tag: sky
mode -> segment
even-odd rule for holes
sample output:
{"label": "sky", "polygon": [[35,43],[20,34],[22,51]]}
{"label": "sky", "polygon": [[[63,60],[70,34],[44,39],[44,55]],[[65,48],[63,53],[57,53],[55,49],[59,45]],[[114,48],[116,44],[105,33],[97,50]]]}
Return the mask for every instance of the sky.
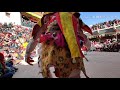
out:
{"label": "sky", "polygon": [[88,26],[93,25],[99,23],[101,23],[107,21],[116,19],[120,19],[120,12],[80,12],[81,16],[81,18],[85,24],[90,25]]}

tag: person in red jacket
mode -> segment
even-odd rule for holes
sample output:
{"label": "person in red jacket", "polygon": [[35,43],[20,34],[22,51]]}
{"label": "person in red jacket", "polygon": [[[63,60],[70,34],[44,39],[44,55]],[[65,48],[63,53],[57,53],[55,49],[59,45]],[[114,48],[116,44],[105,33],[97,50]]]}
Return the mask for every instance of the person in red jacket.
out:
{"label": "person in red jacket", "polygon": [[82,51],[84,55],[87,55],[87,51],[88,51],[87,47],[84,45],[83,44]]}

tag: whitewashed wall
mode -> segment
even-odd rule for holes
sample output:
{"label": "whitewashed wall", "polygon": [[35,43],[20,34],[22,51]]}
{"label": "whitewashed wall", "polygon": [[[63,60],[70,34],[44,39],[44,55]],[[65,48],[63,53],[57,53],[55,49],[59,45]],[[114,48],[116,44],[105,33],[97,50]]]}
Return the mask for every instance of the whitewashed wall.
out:
{"label": "whitewashed wall", "polygon": [[10,23],[11,22],[17,24],[17,25],[21,25],[21,16],[20,12],[9,12],[10,14],[10,18],[6,16],[6,13],[4,12],[0,12],[0,23],[5,23],[3,22]]}

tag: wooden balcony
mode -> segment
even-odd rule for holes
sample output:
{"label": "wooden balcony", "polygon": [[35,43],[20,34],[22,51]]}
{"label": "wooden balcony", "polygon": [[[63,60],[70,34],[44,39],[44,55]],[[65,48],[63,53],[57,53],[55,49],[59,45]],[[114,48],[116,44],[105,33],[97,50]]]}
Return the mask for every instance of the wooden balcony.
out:
{"label": "wooden balcony", "polygon": [[37,21],[40,20],[42,18],[43,14],[43,12],[21,12],[22,17],[23,15],[30,19],[31,20],[35,22],[39,22]]}

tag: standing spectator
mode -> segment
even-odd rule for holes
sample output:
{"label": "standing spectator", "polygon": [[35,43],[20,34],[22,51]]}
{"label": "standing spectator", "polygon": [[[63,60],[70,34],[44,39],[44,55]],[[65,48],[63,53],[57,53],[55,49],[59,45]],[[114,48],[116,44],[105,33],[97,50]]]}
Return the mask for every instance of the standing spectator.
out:
{"label": "standing spectator", "polygon": [[82,51],[84,55],[87,55],[87,47],[84,45],[83,44]]}

